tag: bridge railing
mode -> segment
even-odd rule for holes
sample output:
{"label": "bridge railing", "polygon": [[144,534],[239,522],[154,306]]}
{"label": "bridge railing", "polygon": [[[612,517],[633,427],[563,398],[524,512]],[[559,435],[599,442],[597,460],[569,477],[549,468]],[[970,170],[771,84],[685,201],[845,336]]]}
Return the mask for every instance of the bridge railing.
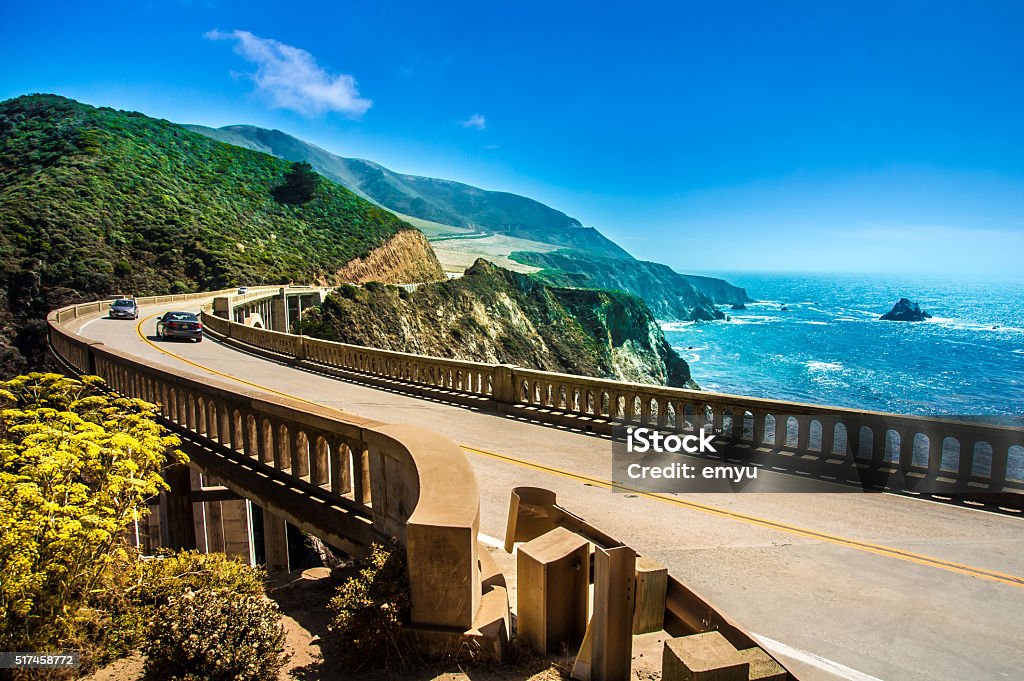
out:
{"label": "bridge railing", "polygon": [[[418,427],[385,424],[333,409],[235,385],[161,364],[150,363],[77,334],[65,325],[76,319],[102,314],[109,304],[100,302],[64,307],[47,315],[52,351],[77,370],[102,377],[115,392],[155,403],[171,425],[216,447],[223,454],[217,474],[234,491],[339,547],[365,547],[382,538],[395,537],[407,548],[412,604],[412,622],[417,625],[467,630],[472,626],[482,597],[477,539],[479,524],[479,495],[472,467],[458,446],[443,436]],[[140,299],[142,303],[165,303],[208,298],[210,294],[190,296],[165,296]]]}
{"label": "bridge railing", "polygon": [[724,440],[825,461],[835,457],[854,462],[858,467],[897,470],[908,479],[927,480],[932,490],[984,492],[1024,492],[1024,429],[959,419],[913,416],[774,400],[576,376],[503,365],[415,355],[250,328],[218,319],[206,310],[203,318],[215,331],[247,345],[306,362],[373,377],[397,380],[492,400],[497,408],[524,411],[533,419],[609,433],[614,422],[680,432],[712,428]]}

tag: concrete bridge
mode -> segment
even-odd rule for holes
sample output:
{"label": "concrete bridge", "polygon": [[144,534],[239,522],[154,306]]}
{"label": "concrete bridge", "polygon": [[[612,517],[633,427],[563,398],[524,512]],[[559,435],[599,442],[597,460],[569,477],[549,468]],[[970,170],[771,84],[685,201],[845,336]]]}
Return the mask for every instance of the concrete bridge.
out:
{"label": "concrete bridge", "polygon": [[[100,374],[119,391],[154,401],[183,438],[200,473],[176,479],[156,523],[166,543],[257,554],[249,528],[256,508],[262,509],[266,561],[285,565],[284,521],[353,552],[387,536],[401,539],[409,552],[415,623],[423,632],[492,632],[508,626],[507,590],[482,541],[505,534],[510,490],[526,485],[556,491],[558,504],[537,504],[552,522],[608,546],[627,546],[666,565],[677,578],[669,589],[665,623],[683,633],[717,627],[737,647],[751,643],[766,649],[800,678],[907,679],[1013,678],[1024,663],[1019,641],[1024,639],[1024,539],[1019,518],[976,510],[969,504],[1013,504],[1020,492],[1021,430],[827,408],[546,373],[505,366],[422,357],[331,343],[253,327],[253,318],[267,314],[280,329],[289,297],[311,301],[323,291],[292,292],[278,288],[142,299],[146,316],[137,326],[101,318],[105,303],[71,306],[49,315],[54,353],[81,371]],[[964,507],[887,494],[610,495],[611,448],[606,437],[615,419],[686,433],[709,423],[738,441],[769,452],[779,469],[824,469],[845,454],[885,480],[925,480],[928,496],[971,487]],[[204,326],[223,342],[180,346],[153,342],[153,316],[161,310],[204,307]],[[251,503],[217,500],[222,485]],[[187,516],[197,498],[205,523]],[[512,524],[509,542],[530,538]]]}

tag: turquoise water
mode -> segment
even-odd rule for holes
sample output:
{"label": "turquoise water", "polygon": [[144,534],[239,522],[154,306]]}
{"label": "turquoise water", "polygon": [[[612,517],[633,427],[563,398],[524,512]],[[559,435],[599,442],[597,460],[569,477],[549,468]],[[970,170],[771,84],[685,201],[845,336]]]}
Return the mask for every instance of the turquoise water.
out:
{"label": "turquoise water", "polygon": [[[723,310],[732,318],[729,322],[663,323],[667,339],[690,365],[693,377],[705,390],[829,405],[920,415],[1003,415],[1024,426],[1024,280],[959,280],[832,275],[716,273],[746,290],[757,301],[742,311]],[[887,322],[877,319],[901,297],[907,297],[935,316],[921,323]]]}

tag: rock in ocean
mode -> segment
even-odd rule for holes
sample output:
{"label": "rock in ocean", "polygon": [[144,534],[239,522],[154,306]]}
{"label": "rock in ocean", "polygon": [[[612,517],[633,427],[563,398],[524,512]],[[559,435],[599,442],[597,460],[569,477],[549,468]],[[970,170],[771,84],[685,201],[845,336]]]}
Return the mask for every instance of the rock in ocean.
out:
{"label": "rock in ocean", "polygon": [[891,321],[922,321],[933,316],[926,311],[922,310],[918,304],[906,298],[901,298],[893,307],[889,312],[881,316],[880,319]]}

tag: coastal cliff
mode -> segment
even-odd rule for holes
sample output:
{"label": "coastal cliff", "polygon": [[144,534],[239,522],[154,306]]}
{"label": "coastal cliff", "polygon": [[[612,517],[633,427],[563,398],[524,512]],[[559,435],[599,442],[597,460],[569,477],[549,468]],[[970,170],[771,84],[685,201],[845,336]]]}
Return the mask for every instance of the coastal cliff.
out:
{"label": "coastal cliff", "polygon": [[371,251],[365,256],[354,259],[348,263],[336,273],[336,277],[348,282],[363,283],[370,281],[377,281],[385,283],[416,283],[440,281],[446,279],[444,271],[425,236],[417,230],[405,229],[395,234],[386,242]]}
{"label": "coastal cliff", "polygon": [[515,252],[510,257],[518,262],[541,268],[534,276],[551,285],[582,288],[600,288],[626,291],[641,297],[658,319],[705,321],[725,318],[715,304],[740,304],[751,301],[745,290],[716,278],[679,274],[664,264],[628,259],[602,257],[567,249],[547,253]]}
{"label": "coastal cliff", "polygon": [[694,387],[687,364],[670,348],[648,307],[638,297],[619,291],[575,290],[547,286],[528,276],[503,269],[479,259],[460,279],[421,285],[413,291],[373,282],[361,287],[343,286],[326,298],[322,307],[309,310],[297,325],[299,331],[310,336],[390,350],[484,362],[513,364],[544,370],[654,384]]}

